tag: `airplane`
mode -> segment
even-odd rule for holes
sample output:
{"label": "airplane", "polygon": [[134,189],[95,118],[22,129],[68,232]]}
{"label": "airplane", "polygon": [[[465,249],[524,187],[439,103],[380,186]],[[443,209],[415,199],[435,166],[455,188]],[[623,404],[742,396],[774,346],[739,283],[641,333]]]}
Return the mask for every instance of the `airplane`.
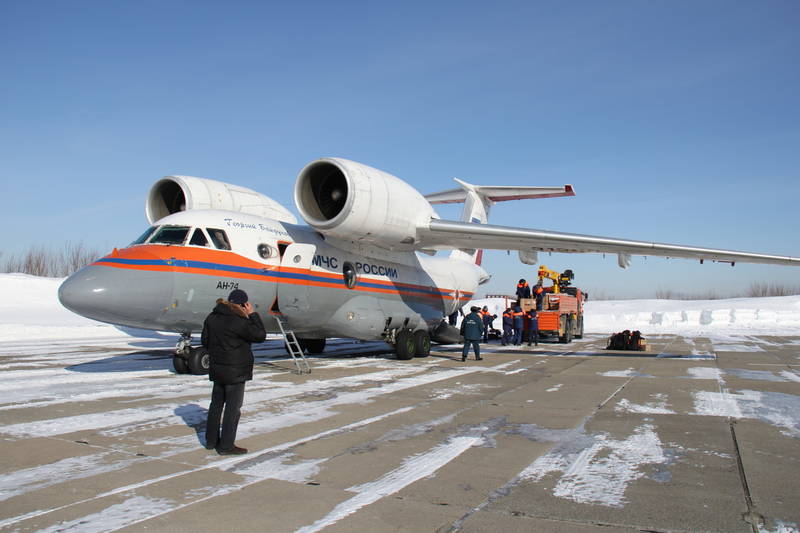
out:
{"label": "airplane", "polygon": [[[455,179],[459,187],[425,196],[398,177],[361,163],[339,158],[321,158],[307,164],[300,172],[294,187],[294,203],[307,225],[300,225],[289,210],[267,196],[246,188],[209,179],[175,175],[156,180],[146,197],[145,210],[150,227],[127,247],[115,250],[68,277],[59,288],[59,299],[65,307],[82,316],[111,324],[181,334],[172,361],[177,373],[207,374],[209,358],[203,346],[191,346],[191,336],[202,330],[203,322],[218,298],[224,298],[234,289],[244,289],[261,314],[268,332],[281,332],[280,320],[297,335],[301,347],[311,353],[322,353],[327,338],[338,337],[384,341],[393,346],[399,360],[428,356],[432,342],[458,342],[458,331],[442,319],[460,309],[491,276],[481,266],[482,249],[516,250],[524,264],[536,264],[540,252],[617,254],[619,267],[629,267],[632,254],[731,263],[741,262],[800,266],[800,258],[492,225],[488,224],[489,208],[496,202],[524,199],[575,196],[574,187],[480,186]],[[432,206],[447,203],[465,203],[460,221],[441,220]]]}

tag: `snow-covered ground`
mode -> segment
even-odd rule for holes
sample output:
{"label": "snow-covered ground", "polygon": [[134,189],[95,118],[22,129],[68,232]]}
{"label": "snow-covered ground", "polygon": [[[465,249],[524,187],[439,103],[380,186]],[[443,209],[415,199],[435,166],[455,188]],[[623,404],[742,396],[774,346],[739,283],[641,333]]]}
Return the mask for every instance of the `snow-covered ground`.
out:
{"label": "snow-covered ground", "polygon": [[[772,335],[796,335],[800,330],[800,296],[687,301],[658,300],[588,301],[585,308],[585,332],[607,334],[626,329],[641,331],[645,334],[674,333],[689,335],[725,333]],[[0,274],[0,292],[4,296],[0,302],[0,342],[23,341],[33,339],[107,338],[112,337],[122,338],[149,336],[154,334],[140,330],[122,329],[78,316],[61,306],[57,297],[57,291],[62,279],[43,278],[20,274]],[[467,305],[488,306],[491,312],[501,316],[506,304],[503,299],[478,299]],[[499,318],[495,325],[500,326]]]}
{"label": "snow-covered ground", "polygon": [[[692,384],[673,389],[619,357],[602,357],[590,367],[597,380],[637,379],[648,383],[624,389],[613,405],[614,412],[647,415],[642,424],[619,433],[597,429],[587,430],[584,421],[574,428],[555,429],[528,423],[510,426],[480,419],[474,427],[454,423],[457,432],[438,442],[416,443],[385,472],[377,470],[376,479],[350,488],[356,495],[331,507],[328,514],[303,530],[311,531],[333,523],[420,480],[428,479],[467,452],[473,453],[500,431],[555,445],[517,473],[511,472],[507,489],[518,483],[537,483],[547,477],[557,480],[551,495],[568,501],[616,509],[628,504],[630,485],[651,470],[671,476],[671,461],[680,456],[693,465],[716,453],[711,449],[695,448],[652,420],[657,415],[717,417],[758,420],[777,428],[779,438],[796,439],[800,434],[798,396],[791,394],[800,378],[795,365],[744,365],[742,356],[730,365],[716,365],[714,352],[755,352],[754,363],[770,341],[756,335],[797,335],[800,330],[800,296],[774,298],[689,301],[640,300],[587,302],[585,331],[599,336],[624,329],[710,338],[690,343],[682,355],[665,351],[646,361],[677,366],[667,376],[681,375]],[[88,452],[32,466],[11,464],[0,470],[0,500],[27,496],[32,507],[21,506],[0,514],[0,528],[23,524],[32,517],[46,516],[53,508],[39,508],[39,491],[51,491],[66,478],[79,483],[121,468],[135,468],[139,461],[165,461],[198,448],[210,384],[204,377],[172,374],[170,356],[142,348],[172,348],[177,336],[139,330],[124,330],[77,316],[61,306],[56,294],[61,280],[0,273],[0,341],[8,356],[0,365],[5,375],[0,388],[0,411],[24,415],[3,426],[4,439],[24,443],[26,439],[59,438],[113,438],[122,458],[98,445]],[[152,477],[142,469],[142,479],[114,490],[128,499],[104,503],[102,491],[87,500],[69,503],[75,520],[55,524],[51,530],[86,529],[86,524],[98,524],[103,531],[138,525],[147,519],[166,516],[196,503],[200,493],[209,499],[274,479],[305,486],[325,469],[325,475],[340,475],[331,459],[352,454],[353,447],[303,462],[293,455],[292,447],[412,412],[414,423],[399,422],[384,435],[359,447],[390,440],[394,450],[404,450],[396,443],[446,427],[462,413],[460,400],[500,386],[497,381],[480,376],[517,376],[569,356],[587,358],[587,353],[546,350],[518,356],[511,350],[479,365],[434,357],[402,364],[385,357],[315,358],[313,378],[287,380],[279,365],[261,365],[257,378],[248,384],[245,412],[238,436],[272,446],[241,459],[211,459],[190,469]],[[526,402],[542,402],[542,395],[582,396],[554,370]],[[143,487],[193,478],[163,499],[148,499],[135,492]],[[382,398],[412,390],[428,397],[416,405],[379,404]],[[774,519],[772,529],[760,528],[763,533],[800,533],[797,524]],[[369,417],[352,422],[351,415],[338,419],[344,409],[371,404]],[[325,428],[297,440],[297,426],[324,420]],[[207,473],[217,468],[238,474],[206,487]],[[507,302],[495,299],[470,302],[501,314]],[[460,410],[443,415],[429,404],[440,399]],[[52,418],[29,417],[27,409],[51,413]],[[750,381],[777,385],[755,389]],[[269,349],[285,357],[279,342]],[[355,343],[341,341],[347,354]],[[414,410],[430,410],[430,420]],[[288,430],[288,440],[279,432]]]}

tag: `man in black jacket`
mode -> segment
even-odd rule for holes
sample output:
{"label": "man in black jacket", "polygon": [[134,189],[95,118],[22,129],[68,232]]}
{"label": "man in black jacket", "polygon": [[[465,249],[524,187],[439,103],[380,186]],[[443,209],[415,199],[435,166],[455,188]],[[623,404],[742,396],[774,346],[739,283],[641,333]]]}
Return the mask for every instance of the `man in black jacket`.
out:
{"label": "man in black jacket", "polygon": [[[216,449],[220,455],[245,454],[248,450],[234,445],[244,393],[245,382],[252,379],[254,359],[251,348],[251,342],[261,343],[266,339],[266,332],[259,316],[254,310],[245,291],[237,289],[231,292],[227,301],[219,298],[214,309],[205,320],[201,339],[202,345],[208,349],[210,358],[209,379],[214,383],[206,427],[206,449]],[[220,433],[220,421],[222,417],[222,427]]]}

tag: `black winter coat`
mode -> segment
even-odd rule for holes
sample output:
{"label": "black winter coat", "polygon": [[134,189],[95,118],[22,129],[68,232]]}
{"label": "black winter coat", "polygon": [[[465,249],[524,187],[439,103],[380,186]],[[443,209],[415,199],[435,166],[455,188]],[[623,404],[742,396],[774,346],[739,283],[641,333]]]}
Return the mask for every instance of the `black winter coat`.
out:
{"label": "black winter coat", "polygon": [[258,313],[247,315],[242,307],[219,298],[214,309],[205,320],[201,338],[202,345],[208,349],[210,357],[209,379],[220,384],[230,384],[241,383],[252,379],[254,359],[251,348],[251,342],[261,343],[265,340],[267,334]]}

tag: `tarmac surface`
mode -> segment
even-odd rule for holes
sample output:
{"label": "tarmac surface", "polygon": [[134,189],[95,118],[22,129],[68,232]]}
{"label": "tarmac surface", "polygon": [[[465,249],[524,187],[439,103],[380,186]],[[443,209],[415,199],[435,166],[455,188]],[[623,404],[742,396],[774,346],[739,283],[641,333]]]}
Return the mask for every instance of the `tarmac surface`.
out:
{"label": "tarmac surface", "polygon": [[214,530],[288,532],[416,531],[591,532],[797,532],[800,516],[800,337],[711,337],[649,336],[650,352],[605,351],[605,338],[589,336],[566,345],[545,343],[536,348],[484,345],[484,361],[460,361],[460,346],[436,347],[430,357],[396,361],[381,343],[330,342],[324,356],[311,358],[312,374],[297,374],[275,340],[258,347],[254,381],[248,382],[237,443],[251,450],[246,456],[221,456],[204,448],[204,426],[211,386],[206,376],[175,375],[171,365],[172,339],[145,339],[133,344],[108,340],[0,344],[0,440],[0,531],[150,531],[193,532]]}

